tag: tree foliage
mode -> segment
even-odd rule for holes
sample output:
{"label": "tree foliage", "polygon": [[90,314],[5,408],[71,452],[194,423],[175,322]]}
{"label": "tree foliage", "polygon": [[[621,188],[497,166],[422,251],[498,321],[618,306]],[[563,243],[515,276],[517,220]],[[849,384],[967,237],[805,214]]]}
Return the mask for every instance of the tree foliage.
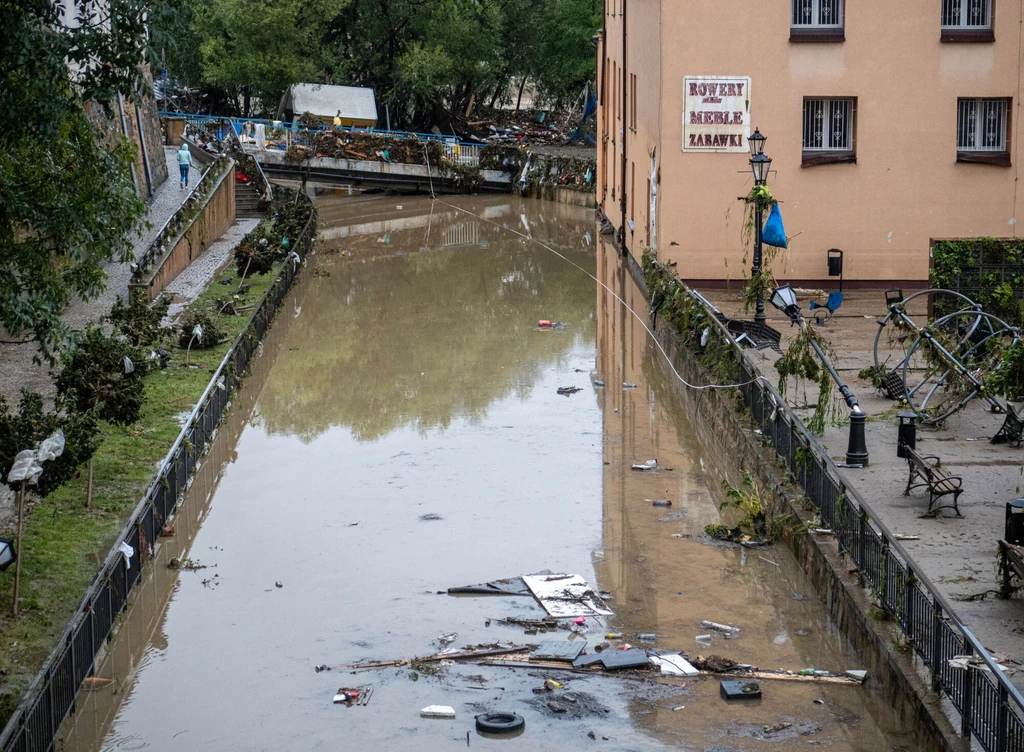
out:
{"label": "tree foliage", "polygon": [[143,207],[130,180],[131,147],[111,129],[100,143],[87,112],[111,111],[119,92],[130,99],[144,92],[144,64],[153,45],[165,43],[159,28],[147,37],[146,19],[169,18],[175,14],[159,0],[73,0],[66,4],[40,0],[6,0],[0,8],[0,114],[5,126],[0,131],[0,323],[10,334],[30,333],[49,361],[68,333],[58,318],[70,299],[93,297],[103,289],[103,263],[128,259],[131,236],[141,221]]}
{"label": "tree foliage", "polygon": [[36,490],[40,497],[44,497],[76,475],[79,466],[93,455],[98,445],[97,420],[94,411],[81,413],[75,410],[70,400],[58,398],[57,408],[49,413],[45,410],[42,396],[36,393],[23,392],[18,412],[12,411],[4,398],[0,395],[0,470],[4,483],[12,466],[15,455],[21,450],[32,448],[59,428],[64,431],[66,442],[64,452],[56,459],[46,462]]}
{"label": "tree foliage", "polygon": [[517,83],[528,78],[549,102],[571,102],[595,75],[595,52],[590,39],[601,26],[602,3],[595,0],[251,0],[186,0],[193,9],[190,23],[176,32],[189,43],[178,48],[172,73],[198,89],[220,88],[237,110],[247,110],[251,94],[253,114],[273,115],[287,85],[301,81],[374,87],[380,109],[389,105],[393,126],[445,126],[454,114],[463,114],[470,102],[512,101]]}
{"label": "tree foliage", "polygon": [[[97,327],[90,327],[83,334],[77,346],[63,357],[63,367],[55,381],[58,392],[67,395],[67,399],[73,403],[76,410],[83,413],[95,409],[96,417],[115,425],[130,425],[138,420],[144,399],[144,386],[140,370],[134,367],[135,360],[144,363],[137,350],[126,340],[114,335],[109,335]],[[132,362],[132,369],[126,373],[126,357]]]}

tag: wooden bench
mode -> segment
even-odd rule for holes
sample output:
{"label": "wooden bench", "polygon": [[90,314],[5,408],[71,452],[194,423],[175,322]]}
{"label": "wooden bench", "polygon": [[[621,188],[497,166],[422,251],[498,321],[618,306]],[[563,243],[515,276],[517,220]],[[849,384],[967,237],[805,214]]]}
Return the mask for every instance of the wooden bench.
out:
{"label": "wooden bench", "polygon": [[904,495],[908,496],[913,489],[927,487],[929,491],[929,506],[924,516],[934,516],[941,508],[950,508],[950,505],[935,506],[936,500],[948,495],[952,496],[951,508],[955,511],[957,517],[963,517],[958,508],[958,498],[962,490],[962,477],[951,475],[942,467],[939,457],[921,455],[915,449],[905,447],[909,471],[909,479]]}
{"label": "wooden bench", "polygon": [[1015,590],[1020,589],[1020,583],[1024,582],[1024,547],[1008,543],[1004,540],[999,540],[998,544],[999,552],[999,566],[1002,582],[1002,586],[998,596],[1002,598],[1010,598]]}

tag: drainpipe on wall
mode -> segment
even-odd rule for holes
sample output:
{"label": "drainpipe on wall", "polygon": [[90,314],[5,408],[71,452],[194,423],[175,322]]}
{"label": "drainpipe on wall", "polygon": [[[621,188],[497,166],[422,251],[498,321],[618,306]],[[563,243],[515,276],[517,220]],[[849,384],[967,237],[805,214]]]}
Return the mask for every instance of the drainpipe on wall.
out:
{"label": "drainpipe on wall", "polygon": [[147,184],[148,198],[152,199],[154,192],[153,180],[145,133],[143,129],[142,120],[139,106],[136,102],[134,106],[135,112],[137,129],[143,162],[144,172]]}
{"label": "drainpipe on wall", "polygon": [[626,217],[627,197],[626,187],[627,165],[627,126],[628,112],[627,108],[628,94],[627,35],[627,14],[628,0],[623,0],[622,17],[622,75],[621,86],[622,90],[621,147],[622,151],[621,176],[622,181],[620,194],[621,216],[620,232],[621,236],[621,256],[626,256],[628,252],[626,238]]}
{"label": "drainpipe on wall", "polygon": [[[124,108],[123,96],[119,93],[117,99],[122,134],[127,140],[129,137],[127,123]],[[129,166],[132,183],[137,193],[139,192],[138,180],[135,168],[134,159]]]}

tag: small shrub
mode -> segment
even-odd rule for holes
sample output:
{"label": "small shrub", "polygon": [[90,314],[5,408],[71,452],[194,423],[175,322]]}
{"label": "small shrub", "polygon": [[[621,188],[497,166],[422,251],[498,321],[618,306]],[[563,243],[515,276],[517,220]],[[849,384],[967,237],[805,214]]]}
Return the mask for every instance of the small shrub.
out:
{"label": "small shrub", "polygon": [[[179,322],[179,346],[188,349],[191,342],[191,349],[208,349],[216,346],[224,336],[215,312],[204,306],[193,306],[184,313]],[[193,336],[197,325],[202,328],[202,336]]]}

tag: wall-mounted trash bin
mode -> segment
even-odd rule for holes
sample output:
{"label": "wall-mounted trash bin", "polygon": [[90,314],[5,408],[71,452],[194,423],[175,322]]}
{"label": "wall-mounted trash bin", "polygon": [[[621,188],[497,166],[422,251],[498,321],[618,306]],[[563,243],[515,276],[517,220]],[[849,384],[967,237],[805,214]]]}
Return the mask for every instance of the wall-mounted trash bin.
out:
{"label": "wall-mounted trash bin", "polygon": [[906,447],[916,450],[916,442],[917,414],[911,411],[905,411],[898,414],[899,422],[897,444],[897,456],[903,458],[907,458]]}
{"label": "wall-mounted trash bin", "polygon": [[1007,542],[1016,545],[1024,545],[1024,498],[1018,498],[1006,503],[1006,513],[1004,537]]}

